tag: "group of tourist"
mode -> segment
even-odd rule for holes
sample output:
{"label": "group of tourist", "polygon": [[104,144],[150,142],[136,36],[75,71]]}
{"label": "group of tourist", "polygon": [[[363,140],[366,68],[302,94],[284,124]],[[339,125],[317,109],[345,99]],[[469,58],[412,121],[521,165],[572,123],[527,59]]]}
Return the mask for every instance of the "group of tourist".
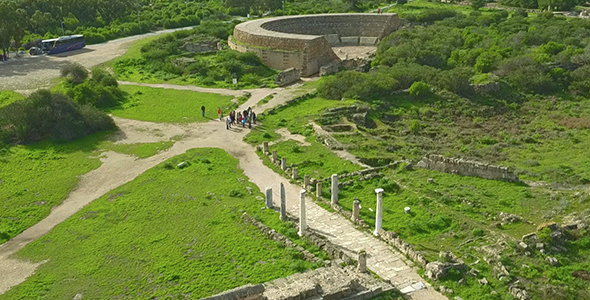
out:
{"label": "group of tourist", "polygon": [[[256,124],[256,114],[253,112],[251,107],[250,107],[242,112],[238,112],[232,111],[226,119],[226,129],[230,129],[232,125],[242,125],[242,127],[245,127],[247,122],[249,128],[252,128],[252,123]],[[221,111],[222,110],[218,109],[218,113],[221,121],[222,118]]]}
{"label": "group of tourist", "polygon": [[8,61],[8,57],[6,53],[2,54],[0,54],[0,62],[3,62]]}

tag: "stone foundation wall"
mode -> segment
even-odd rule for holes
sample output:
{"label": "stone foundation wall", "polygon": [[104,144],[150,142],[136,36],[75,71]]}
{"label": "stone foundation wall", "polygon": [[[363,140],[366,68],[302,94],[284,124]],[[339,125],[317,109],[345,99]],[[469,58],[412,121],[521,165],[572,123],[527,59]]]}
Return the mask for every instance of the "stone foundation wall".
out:
{"label": "stone foundation wall", "polygon": [[513,182],[520,182],[519,178],[506,167],[499,166],[475,161],[455,158],[450,158],[440,155],[430,154],[422,159],[416,166],[422,168],[448,173],[466,176],[480,177],[480,178]]}
{"label": "stone foundation wall", "polygon": [[251,224],[255,226],[264,234],[269,238],[276,241],[280,242],[287,247],[292,247],[299,251],[302,255],[304,259],[310,262],[315,263],[324,262],[318,258],[312,253],[300,246],[294,243],[285,236],[258,221],[246,213],[243,213],[242,217],[245,223]]}
{"label": "stone foundation wall", "polygon": [[391,232],[381,229],[379,233],[381,237],[386,243],[395,248],[399,250],[400,252],[420,266],[424,268],[428,264],[428,260],[421,254],[417,251],[410,245],[406,243],[395,234]]}
{"label": "stone foundation wall", "polygon": [[200,299],[203,300],[264,300],[267,298],[262,295],[265,290],[264,286],[262,284],[254,285],[250,284],[243,286],[230,290],[224,292],[213,296]]}

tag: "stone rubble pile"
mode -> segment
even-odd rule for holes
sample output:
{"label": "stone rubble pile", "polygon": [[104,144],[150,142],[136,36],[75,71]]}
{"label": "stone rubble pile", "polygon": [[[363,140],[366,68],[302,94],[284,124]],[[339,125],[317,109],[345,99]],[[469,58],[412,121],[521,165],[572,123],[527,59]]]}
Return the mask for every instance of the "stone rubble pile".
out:
{"label": "stone rubble pile", "polygon": [[374,278],[369,273],[358,273],[354,267],[350,266],[342,268],[337,266],[326,268],[322,268],[306,272],[275,280],[264,284],[265,288],[263,295],[267,300],[299,300],[310,299],[319,300],[323,299],[328,300],[363,300],[375,297],[385,292],[393,291],[394,287],[389,284]]}

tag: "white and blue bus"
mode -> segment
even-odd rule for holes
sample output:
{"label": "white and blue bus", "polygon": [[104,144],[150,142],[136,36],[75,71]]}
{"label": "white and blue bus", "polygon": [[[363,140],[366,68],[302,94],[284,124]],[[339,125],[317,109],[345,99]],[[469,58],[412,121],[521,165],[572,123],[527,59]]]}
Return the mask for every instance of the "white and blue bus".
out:
{"label": "white and blue bus", "polygon": [[51,54],[55,54],[84,48],[86,45],[86,43],[83,35],[75,35],[71,36],[66,36],[53,39],[45,40],[42,41],[42,49],[41,49],[43,53]]}

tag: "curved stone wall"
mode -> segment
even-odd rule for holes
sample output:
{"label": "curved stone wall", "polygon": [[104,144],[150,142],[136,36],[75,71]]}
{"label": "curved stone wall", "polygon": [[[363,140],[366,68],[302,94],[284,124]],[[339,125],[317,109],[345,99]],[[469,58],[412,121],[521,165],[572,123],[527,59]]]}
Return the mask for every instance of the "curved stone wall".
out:
{"label": "curved stone wall", "polygon": [[396,30],[400,26],[400,22],[396,14],[322,14],[312,15],[292,16],[255,20],[239,24],[234,28],[234,34],[228,41],[230,48],[243,52],[252,51],[256,53],[267,66],[281,70],[292,68],[300,69],[302,76],[307,76],[317,73],[322,66],[327,65],[339,60],[338,56],[330,48],[335,45],[374,45],[380,40]]}

